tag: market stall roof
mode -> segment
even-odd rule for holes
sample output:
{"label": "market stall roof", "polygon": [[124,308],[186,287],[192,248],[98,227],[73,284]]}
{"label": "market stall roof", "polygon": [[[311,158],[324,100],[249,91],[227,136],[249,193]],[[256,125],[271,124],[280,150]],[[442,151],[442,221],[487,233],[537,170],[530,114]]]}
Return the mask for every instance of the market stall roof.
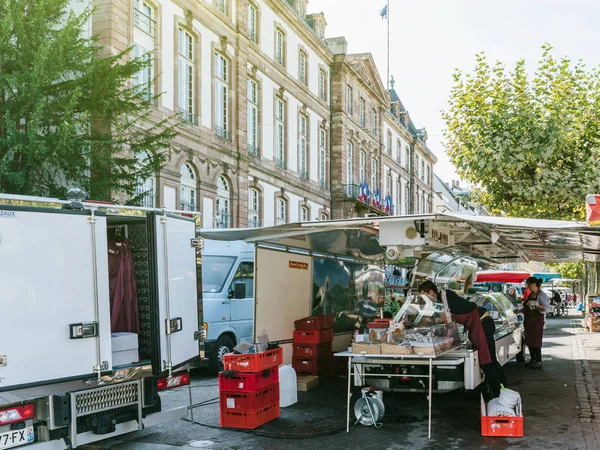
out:
{"label": "market stall roof", "polygon": [[534,273],[533,276],[537,278],[541,279],[545,282],[556,279],[559,279],[563,276],[559,273]]}
{"label": "market stall roof", "polygon": [[[427,253],[454,246],[468,254],[480,256],[500,263],[521,260],[528,261],[557,262],[587,260],[600,262],[600,227],[591,227],[584,222],[478,216],[447,213],[425,215],[374,217],[316,222],[295,223],[272,227],[243,229],[199,230],[198,234],[206,238],[222,240],[241,240],[269,245],[277,245],[317,253],[329,254],[358,259],[383,260],[384,251],[380,243],[380,229],[403,230],[412,226],[424,240],[424,245],[414,245],[420,252]],[[397,245],[408,246],[399,235]]]}
{"label": "market stall roof", "polygon": [[479,283],[487,282],[498,283],[521,283],[531,276],[531,272],[521,271],[498,271],[490,270],[488,271],[483,271],[477,272],[477,277],[476,282]]}

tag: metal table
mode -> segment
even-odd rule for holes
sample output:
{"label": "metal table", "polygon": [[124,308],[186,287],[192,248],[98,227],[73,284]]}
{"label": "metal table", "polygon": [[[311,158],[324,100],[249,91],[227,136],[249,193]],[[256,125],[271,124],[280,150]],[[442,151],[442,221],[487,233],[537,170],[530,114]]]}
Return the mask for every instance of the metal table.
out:
{"label": "metal table", "polygon": [[[428,378],[428,438],[431,438],[432,389],[433,385],[432,381],[433,365],[457,365],[464,362],[464,356],[460,353],[451,354],[456,351],[456,349],[437,355],[396,355],[374,354],[356,354],[348,351],[336,353],[335,357],[344,357],[348,358],[348,375],[347,398],[347,433],[350,429],[351,380],[354,374],[358,374],[363,381],[365,377],[364,370],[364,365],[428,365],[428,375],[411,375],[412,378]],[[394,377],[403,377],[406,375],[400,374],[377,374],[369,373],[368,377],[372,378],[377,377],[389,378]],[[447,357],[439,359],[443,354]]]}

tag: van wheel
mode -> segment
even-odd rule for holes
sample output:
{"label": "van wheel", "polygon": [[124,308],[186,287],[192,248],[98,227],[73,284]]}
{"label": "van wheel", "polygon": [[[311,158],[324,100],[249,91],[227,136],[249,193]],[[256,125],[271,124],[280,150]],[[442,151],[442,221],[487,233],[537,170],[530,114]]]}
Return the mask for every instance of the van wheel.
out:
{"label": "van wheel", "polygon": [[224,370],[223,363],[223,355],[233,352],[234,343],[232,339],[226,335],[222,335],[217,341],[214,352],[212,358],[211,365],[213,372],[220,372]]}

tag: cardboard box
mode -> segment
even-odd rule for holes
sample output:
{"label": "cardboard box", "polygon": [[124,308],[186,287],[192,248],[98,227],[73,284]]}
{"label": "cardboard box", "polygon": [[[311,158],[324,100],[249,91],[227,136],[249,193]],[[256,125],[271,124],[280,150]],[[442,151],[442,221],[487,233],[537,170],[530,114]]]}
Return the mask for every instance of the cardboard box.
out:
{"label": "cardboard box", "polygon": [[299,377],[297,380],[297,385],[298,391],[305,392],[310,390],[319,385],[319,376],[302,376],[304,377]]}

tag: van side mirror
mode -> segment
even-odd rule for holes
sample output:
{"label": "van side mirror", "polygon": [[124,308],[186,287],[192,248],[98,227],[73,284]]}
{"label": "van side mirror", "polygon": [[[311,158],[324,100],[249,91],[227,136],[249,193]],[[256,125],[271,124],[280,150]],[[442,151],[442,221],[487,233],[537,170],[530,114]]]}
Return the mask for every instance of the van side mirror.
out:
{"label": "van side mirror", "polygon": [[234,286],[234,298],[237,299],[242,299],[246,298],[246,284],[242,282],[236,282]]}

